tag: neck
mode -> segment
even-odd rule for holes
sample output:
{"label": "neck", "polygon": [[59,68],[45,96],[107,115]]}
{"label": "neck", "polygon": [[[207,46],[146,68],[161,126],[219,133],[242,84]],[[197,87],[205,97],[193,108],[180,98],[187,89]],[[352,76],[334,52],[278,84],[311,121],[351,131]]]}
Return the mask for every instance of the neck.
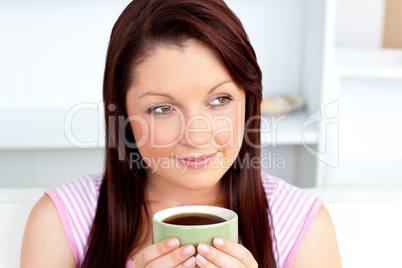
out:
{"label": "neck", "polygon": [[197,205],[224,206],[224,201],[222,193],[223,191],[220,181],[211,187],[197,190],[186,189],[171,183],[154,174],[151,176],[147,176],[145,187],[145,190],[147,198],[147,202],[152,206],[162,207],[167,208],[176,206]]}

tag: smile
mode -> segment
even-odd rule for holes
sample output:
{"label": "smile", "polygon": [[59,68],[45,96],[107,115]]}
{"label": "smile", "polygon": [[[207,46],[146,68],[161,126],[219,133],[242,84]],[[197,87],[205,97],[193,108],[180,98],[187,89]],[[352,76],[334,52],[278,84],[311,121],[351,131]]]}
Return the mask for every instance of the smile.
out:
{"label": "smile", "polygon": [[183,158],[175,157],[179,162],[188,168],[193,169],[199,169],[203,168],[209,164],[215,157],[217,153],[216,151],[214,154],[211,154],[198,157],[193,157]]}

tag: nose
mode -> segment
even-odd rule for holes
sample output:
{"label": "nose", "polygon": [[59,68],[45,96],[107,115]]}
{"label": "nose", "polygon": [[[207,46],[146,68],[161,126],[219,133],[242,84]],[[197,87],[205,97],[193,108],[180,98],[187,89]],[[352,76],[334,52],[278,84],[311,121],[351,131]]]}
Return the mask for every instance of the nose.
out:
{"label": "nose", "polygon": [[182,138],[181,143],[191,147],[200,148],[207,148],[210,146],[211,140],[210,142],[211,135],[213,128],[210,118],[205,115],[199,114],[193,114],[185,119],[186,123],[184,135],[183,140]]}

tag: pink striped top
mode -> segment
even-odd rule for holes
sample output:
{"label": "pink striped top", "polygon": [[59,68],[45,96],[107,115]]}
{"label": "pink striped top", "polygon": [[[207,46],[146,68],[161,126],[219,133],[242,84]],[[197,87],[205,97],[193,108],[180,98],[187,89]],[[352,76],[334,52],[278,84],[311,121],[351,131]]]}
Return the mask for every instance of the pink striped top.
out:
{"label": "pink striped top", "polygon": [[[302,190],[266,173],[262,172],[262,180],[270,210],[269,214],[271,233],[275,259],[278,267],[290,267],[302,241],[306,233],[322,203],[322,199],[311,196]],[[78,267],[81,267],[85,255],[87,240],[95,214],[102,176],[102,174],[96,175],[84,175],[58,187],[45,192],[53,201],[60,217],[65,233],[74,255]],[[127,257],[126,268],[132,267],[132,260]]]}

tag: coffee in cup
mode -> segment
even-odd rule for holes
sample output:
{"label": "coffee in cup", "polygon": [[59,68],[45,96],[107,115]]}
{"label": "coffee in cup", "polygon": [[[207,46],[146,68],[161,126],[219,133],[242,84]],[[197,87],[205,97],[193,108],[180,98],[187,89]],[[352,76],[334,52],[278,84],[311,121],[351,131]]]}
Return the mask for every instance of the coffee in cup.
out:
{"label": "coffee in cup", "polygon": [[184,213],[180,214],[176,214],[166,219],[162,221],[169,224],[182,225],[203,225],[220,223],[226,221],[226,220],[216,215],[205,213]]}
{"label": "coffee in cup", "polygon": [[180,245],[191,244],[197,247],[199,243],[205,243],[211,245],[214,238],[217,237],[222,237],[238,243],[238,216],[234,211],[224,208],[212,206],[179,206],[162,210],[154,214],[152,220],[152,242],[155,243],[171,237],[176,237],[180,241]]}

